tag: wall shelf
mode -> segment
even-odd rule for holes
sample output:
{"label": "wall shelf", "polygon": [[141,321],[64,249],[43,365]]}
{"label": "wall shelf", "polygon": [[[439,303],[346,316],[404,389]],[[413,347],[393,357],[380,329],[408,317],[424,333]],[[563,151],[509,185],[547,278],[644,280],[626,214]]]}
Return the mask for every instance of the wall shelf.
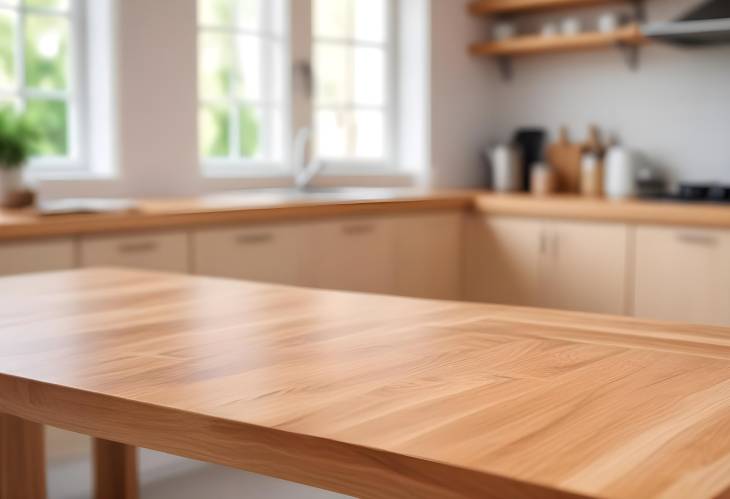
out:
{"label": "wall shelf", "polygon": [[500,14],[518,13],[523,12],[564,8],[589,7],[610,4],[625,3],[630,0],[477,0],[470,3],[468,7],[470,14],[477,16],[486,16]]}
{"label": "wall shelf", "polygon": [[590,50],[595,49],[620,46],[629,47],[637,47],[647,42],[646,38],[642,35],[637,25],[633,24],[611,33],[590,32],[573,35],[557,35],[548,37],[539,35],[521,36],[506,40],[471,44],[470,52],[475,55],[507,57],[570,51]]}

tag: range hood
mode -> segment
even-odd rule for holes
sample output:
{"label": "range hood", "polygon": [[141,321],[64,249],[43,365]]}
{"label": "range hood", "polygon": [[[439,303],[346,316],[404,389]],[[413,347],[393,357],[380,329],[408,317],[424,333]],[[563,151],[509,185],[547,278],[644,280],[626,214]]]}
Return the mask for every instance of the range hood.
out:
{"label": "range hood", "polygon": [[653,23],[642,26],[641,30],[644,36],[674,44],[690,46],[725,44],[730,44],[730,0],[707,0],[675,22]]}

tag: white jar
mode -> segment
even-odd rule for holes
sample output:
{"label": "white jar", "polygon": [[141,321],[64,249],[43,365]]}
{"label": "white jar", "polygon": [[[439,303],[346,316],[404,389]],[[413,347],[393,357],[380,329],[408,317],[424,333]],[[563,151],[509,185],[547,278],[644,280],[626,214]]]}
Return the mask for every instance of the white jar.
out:
{"label": "white jar", "polygon": [[604,190],[607,197],[615,199],[622,199],[631,197],[636,195],[637,191],[637,157],[634,152],[625,148],[619,146],[615,146],[608,150],[605,162]]}

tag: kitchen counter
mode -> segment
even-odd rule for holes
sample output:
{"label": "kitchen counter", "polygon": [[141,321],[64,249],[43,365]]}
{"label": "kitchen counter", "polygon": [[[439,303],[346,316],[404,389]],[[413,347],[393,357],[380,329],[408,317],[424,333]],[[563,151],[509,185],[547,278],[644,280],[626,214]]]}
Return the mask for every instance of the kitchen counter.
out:
{"label": "kitchen counter", "polygon": [[538,218],[555,218],[605,222],[615,222],[632,224],[671,225],[724,228],[730,228],[730,204],[717,204],[685,203],[669,201],[639,200],[612,200],[601,198],[588,198],[572,195],[557,195],[546,197],[537,197],[526,194],[479,194],[474,197],[473,208],[480,213],[492,215],[524,216]]}
{"label": "kitchen counter", "polygon": [[286,221],[349,215],[393,214],[433,210],[454,210],[473,211],[489,215],[525,216],[539,218],[558,218],[629,223],[682,225],[702,227],[730,228],[730,205],[706,205],[637,200],[617,201],[584,198],[568,195],[541,197],[515,194],[501,195],[475,190],[377,189],[366,195],[359,195],[355,188],[351,197],[346,193],[335,196],[326,194],[301,196],[262,192],[224,194],[199,198],[177,199],[141,200],[134,212],[110,214],[41,216],[33,210],[0,210],[0,240],[76,235],[225,224]]}
{"label": "kitchen counter", "polygon": [[358,194],[334,196],[325,193],[302,196],[284,190],[258,191],[213,195],[200,198],[140,200],[134,211],[107,214],[41,215],[34,210],[0,210],[0,240],[39,237],[63,236],[222,224],[265,222],[346,215],[362,215],[448,209],[465,209],[471,204],[472,196],[469,191],[443,191],[412,189],[375,189],[372,193],[365,195]]}
{"label": "kitchen counter", "polygon": [[[21,463],[31,463],[39,422],[97,437],[97,459],[103,459],[107,448],[138,446],[225,465],[361,497],[513,497],[710,498],[730,494],[730,329],[641,321],[624,318],[500,306],[422,300],[286,287],[186,276],[98,269],[1,279],[0,376],[0,443],[22,454],[21,459],[0,465],[0,487],[11,485],[20,497],[34,498],[31,479],[43,470],[42,463],[24,475]],[[129,459],[104,460],[107,480],[130,478]]]}

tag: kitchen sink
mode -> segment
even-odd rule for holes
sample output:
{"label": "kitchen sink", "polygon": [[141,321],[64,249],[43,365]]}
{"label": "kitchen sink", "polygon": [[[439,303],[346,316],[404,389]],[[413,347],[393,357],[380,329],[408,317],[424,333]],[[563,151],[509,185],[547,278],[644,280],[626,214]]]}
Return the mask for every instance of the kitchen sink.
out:
{"label": "kitchen sink", "polygon": [[274,188],[254,189],[228,192],[207,196],[205,199],[208,204],[262,204],[294,202],[350,201],[354,202],[361,201],[384,200],[413,195],[417,190],[405,188],[379,188],[357,187],[335,188],[310,187],[305,189],[287,188]]}

